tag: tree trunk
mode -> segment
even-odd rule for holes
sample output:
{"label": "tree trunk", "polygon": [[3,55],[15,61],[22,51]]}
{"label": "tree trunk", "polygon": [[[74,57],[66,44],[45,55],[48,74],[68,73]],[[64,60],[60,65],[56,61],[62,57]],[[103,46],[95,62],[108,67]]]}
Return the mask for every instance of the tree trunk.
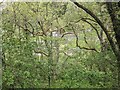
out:
{"label": "tree trunk", "polygon": [[118,48],[117,56],[115,57],[117,57],[118,69],[118,84],[120,88],[120,76],[119,78],[120,74],[120,13],[119,15],[115,13],[117,9],[117,12],[120,12],[120,9],[117,5],[117,3],[106,2],[108,12],[109,12],[112,23],[114,32],[115,32],[115,37],[117,42]]}

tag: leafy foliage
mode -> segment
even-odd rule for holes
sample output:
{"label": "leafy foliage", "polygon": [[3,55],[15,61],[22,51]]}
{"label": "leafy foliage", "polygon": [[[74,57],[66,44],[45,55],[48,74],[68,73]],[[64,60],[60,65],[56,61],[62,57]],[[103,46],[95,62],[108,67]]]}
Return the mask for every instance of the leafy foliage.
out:
{"label": "leafy foliage", "polygon": [[[6,7],[3,11],[2,16],[3,20],[2,27],[4,33],[2,36],[2,42],[3,64],[3,88],[49,88],[47,87],[54,88],[98,88],[102,87],[106,88],[117,87],[118,78],[117,71],[118,67],[117,66],[117,61],[115,56],[111,49],[110,45],[106,42],[108,42],[104,33],[99,26],[88,14],[74,6],[73,4],[69,3],[57,3],[53,2],[39,3],[34,3],[22,2],[20,3],[12,3]],[[94,12],[98,17],[102,19],[105,25],[109,28],[111,28],[111,22],[108,26],[106,22],[110,22],[110,17],[108,16],[108,12],[106,12],[106,8],[103,8],[101,3],[81,3],[85,6]],[[102,11],[105,16],[101,16],[101,8],[102,6]],[[114,32],[110,34],[114,36]]]}

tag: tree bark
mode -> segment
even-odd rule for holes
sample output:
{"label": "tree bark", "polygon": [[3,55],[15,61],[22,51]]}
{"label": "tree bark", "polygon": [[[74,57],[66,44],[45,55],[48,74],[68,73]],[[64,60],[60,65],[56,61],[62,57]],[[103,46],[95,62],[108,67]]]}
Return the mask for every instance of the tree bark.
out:
{"label": "tree bark", "polygon": [[[116,9],[117,7],[116,3],[108,2],[106,2],[107,9],[111,19],[113,27],[113,29],[115,33],[115,37],[117,42],[118,48],[118,52],[116,58],[117,56],[118,70],[118,84],[120,88],[120,15],[118,15],[114,12],[116,12],[115,7]],[[119,7],[118,8],[119,10],[117,12],[120,11]]]}

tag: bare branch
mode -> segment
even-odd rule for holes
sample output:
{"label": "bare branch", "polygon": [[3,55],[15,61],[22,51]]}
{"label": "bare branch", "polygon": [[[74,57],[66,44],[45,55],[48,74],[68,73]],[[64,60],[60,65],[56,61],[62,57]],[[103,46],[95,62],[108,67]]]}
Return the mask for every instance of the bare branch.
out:
{"label": "bare branch", "polygon": [[95,30],[100,41],[101,41],[101,38],[98,31],[91,23],[86,20],[82,20],[84,19],[81,20],[87,23]]}
{"label": "bare branch", "polygon": [[69,33],[65,33],[60,37],[62,38],[66,35],[70,34],[74,34],[75,33],[67,32]]}
{"label": "bare branch", "polygon": [[89,46],[88,42],[87,41],[85,30],[83,30],[84,36],[85,43]]}
{"label": "bare branch", "polygon": [[69,0],[74,3],[77,7],[82,9],[92,17],[95,19],[95,20],[103,30],[105,33],[110,44],[114,53],[117,55],[118,52],[115,44],[112,38],[108,32],[107,33],[107,28],[105,28],[103,24],[97,16],[91,11],[82,5],[77,2],[75,1],[77,0]]}
{"label": "bare branch", "polygon": [[46,33],[43,28],[42,22],[38,21],[37,22],[39,25],[44,35],[47,36]]}
{"label": "bare branch", "polygon": [[74,34],[76,38],[76,47],[79,47],[81,49],[90,50],[98,52],[95,48],[93,48],[81,47],[79,44],[79,39],[73,27],[72,27]]}
{"label": "bare branch", "polygon": [[88,20],[92,21],[96,23],[96,21],[90,18],[82,18],[80,19]]}
{"label": "bare branch", "polygon": [[44,52],[39,50],[40,51],[34,50],[35,53],[40,53],[46,56],[47,56],[49,55]]}

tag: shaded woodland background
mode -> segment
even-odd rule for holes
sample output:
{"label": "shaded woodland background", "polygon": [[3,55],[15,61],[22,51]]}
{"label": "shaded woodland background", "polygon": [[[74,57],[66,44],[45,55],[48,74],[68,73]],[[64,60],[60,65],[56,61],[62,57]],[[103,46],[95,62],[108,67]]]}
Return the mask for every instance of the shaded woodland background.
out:
{"label": "shaded woodland background", "polygon": [[81,3],[71,1],[72,2],[20,2],[10,3],[3,9],[2,14],[2,65],[3,74],[1,83],[3,88],[101,88],[99,87],[106,88],[120,87],[119,79],[119,75],[120,71],[119,72],[120,62],[120,8],[117,2],[109,3],[111,2],[79,2]]}

